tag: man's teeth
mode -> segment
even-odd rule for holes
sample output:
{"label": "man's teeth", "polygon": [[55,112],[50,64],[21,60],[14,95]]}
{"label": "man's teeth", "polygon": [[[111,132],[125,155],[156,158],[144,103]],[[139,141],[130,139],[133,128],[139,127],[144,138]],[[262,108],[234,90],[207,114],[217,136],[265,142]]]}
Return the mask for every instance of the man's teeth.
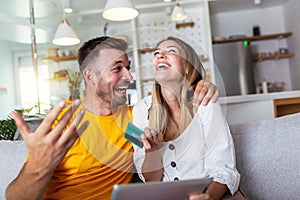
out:
{"label": "man's teeth", "polygon": [[119,91],[126,91],[127,89],[127,87],[120,87],[116,89]]}

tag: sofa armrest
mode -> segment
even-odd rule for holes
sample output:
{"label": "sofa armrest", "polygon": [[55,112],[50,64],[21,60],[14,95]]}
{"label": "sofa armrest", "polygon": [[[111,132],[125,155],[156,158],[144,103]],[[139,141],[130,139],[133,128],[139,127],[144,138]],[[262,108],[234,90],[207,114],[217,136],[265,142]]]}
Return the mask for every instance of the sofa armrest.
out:
{"label": "sofa armrest", "polygon": [[26,158],[27,154],[27,152],[25,144],[23,141],[14,141],[0,140],[0,181],[0,199],[5,199],[5,192],[6,188],[11,181],[17,176]]}

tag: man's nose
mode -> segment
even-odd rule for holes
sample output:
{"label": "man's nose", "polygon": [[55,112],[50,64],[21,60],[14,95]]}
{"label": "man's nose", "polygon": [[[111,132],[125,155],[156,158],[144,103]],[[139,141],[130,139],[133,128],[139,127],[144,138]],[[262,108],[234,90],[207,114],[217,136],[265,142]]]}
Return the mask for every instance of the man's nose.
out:
{"label": "man's nose", "polygon": [[129,69],[125,68],[124,67],[123,74],[123,79],[125,79],[129,81],[131,81],[133,78],[132,74],[130,73]]}

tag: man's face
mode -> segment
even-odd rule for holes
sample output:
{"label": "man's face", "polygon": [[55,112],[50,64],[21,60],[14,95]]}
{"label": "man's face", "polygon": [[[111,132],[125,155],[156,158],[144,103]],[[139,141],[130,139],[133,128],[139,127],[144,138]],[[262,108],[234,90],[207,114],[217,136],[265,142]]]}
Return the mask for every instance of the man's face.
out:
{"label": "man's face", "polygon": [[100,61],[101,73],[99,73],[98,82],[96,92],[101,99],[106,103],[110,104],[114,107],[126,103],[127,98],[126,97],[126,90],[129,86],[130,82],[133,78],[130,72],[129,73],[130,67],[130,62],[126,53],[116,49],[102,49],[100,52]]}

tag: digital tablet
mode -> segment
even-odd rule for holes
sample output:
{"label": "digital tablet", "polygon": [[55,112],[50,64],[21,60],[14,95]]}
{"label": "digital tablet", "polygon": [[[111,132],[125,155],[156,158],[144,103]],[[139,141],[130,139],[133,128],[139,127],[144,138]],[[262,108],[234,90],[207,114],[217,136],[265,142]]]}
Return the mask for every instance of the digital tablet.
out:
{"label": "digital tablet", "polygon": [[212,178],[203,178],[201,179],[183,180],[179,181],[167,182],[150,182],[145,184],[143,183],[136,183],[120,185],[115,185],[113,188],[111,200],[158,200],[181,200],[188,199],[189,195],[195,193],[203,193],[204,191],[212,181]]}

